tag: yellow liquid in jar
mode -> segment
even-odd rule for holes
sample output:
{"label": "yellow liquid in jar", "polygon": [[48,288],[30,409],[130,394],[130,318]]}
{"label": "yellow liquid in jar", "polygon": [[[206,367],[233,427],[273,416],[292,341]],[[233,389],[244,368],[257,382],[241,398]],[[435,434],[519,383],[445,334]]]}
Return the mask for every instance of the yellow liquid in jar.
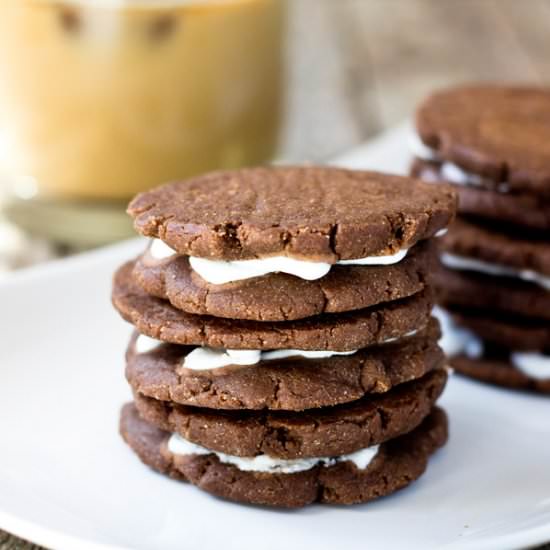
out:
{"label": "yellow liquid in jar", "polygon": [[0,13],[0,175],[9,182],[32,184],[41,196],[68,199],[95,199],[124,200],[159,183],[213,169],[234,167],[266,161],[274,152],[280,116],[283,0],[233,0],[171,4],[127,2],[118,8],[89,0],[80,3],[45,0],[1,0]]}

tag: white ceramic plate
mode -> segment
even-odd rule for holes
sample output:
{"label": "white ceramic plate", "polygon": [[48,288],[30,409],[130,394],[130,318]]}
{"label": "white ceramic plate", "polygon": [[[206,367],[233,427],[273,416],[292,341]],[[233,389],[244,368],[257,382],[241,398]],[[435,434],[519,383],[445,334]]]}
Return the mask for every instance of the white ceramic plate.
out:
{"label": "white ceramic plate", "polygon": [[[0,527],[23,537],[58,550],[84,548],[287,550],[384,549],[495,549],[518,548],[550,540],[550,400],[491,388],[455,377],[441,399],[451,418],[451,440],[432,460],[428,471],[417,483],[397,494],[368,505],[349,507],[313,506],[300,511],[284,512],[226,503],[187,485],[168,480],[143,466],[117,435],[118,407],[131,396],[123,377],[123,355],[130,328],[113,313],[109,300],[111,274],[116,266],[139,251],[144,243],[135,241],[15,274],[0,285]],[[344,164],[398,171],[406,170],[405,127],[400,128],[340,159]]]}

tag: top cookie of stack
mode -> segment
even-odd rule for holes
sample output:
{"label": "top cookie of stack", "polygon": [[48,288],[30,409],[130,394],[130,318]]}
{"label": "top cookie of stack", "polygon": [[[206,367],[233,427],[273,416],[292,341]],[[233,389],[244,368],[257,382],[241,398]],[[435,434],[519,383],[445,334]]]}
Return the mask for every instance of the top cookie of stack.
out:
{"label": "top cookie of stack", "polygon": [[455,215],[456,195],[449,186],[435,186],[408,178],[324,167],[280,167],[216,173],[160,187],[137,197],[128,207],[138,231],[153,240],[141,257],[121,267],[115,276],[112,301],[120,314],[138,329],[128,348],[126,374],[136,400],[122,411],[121,434],[144,462],[163,472],[188,480],[206,490],[234,500],[281,506],[299,506],[316,500],[345,503],[363,502],[398,489],[423,473],[428,456],[446,440],[445,414],[433,407],[446,382],[445,358],[437,344],[440,333],[437,322],[431,318],[432,300],[429,278],[435,253],[432,237],[441,232]]}
{"label": "top cookie of stack", "polygon": [[421,105],[417,113],[417,139],[414,145],[415,160],[412,173],[425,179],[452,183],[459,193],[459,218],[441,242],[443,267],[436,279],[441,303],[450,311],[456,324],[453,353],[457,355],[452,364],[461,372],[494,383],[549,392],[550,388],[550,205],[550,89],[479,85],[454,88],[434,94]]}

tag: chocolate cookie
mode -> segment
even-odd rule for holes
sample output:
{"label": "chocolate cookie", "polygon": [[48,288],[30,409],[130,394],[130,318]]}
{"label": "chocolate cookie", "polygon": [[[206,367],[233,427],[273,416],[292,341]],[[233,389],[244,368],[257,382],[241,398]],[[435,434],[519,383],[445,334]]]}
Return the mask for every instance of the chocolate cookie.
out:
{"label": "chocolate cookie", "polygon": [[487,85],[474,85],[457,87],[433,94],[419,107],[416,118],[416,127],[422,142],[435,150],[440,159],[453,162],[465,170],[485,177],[496,185],[505,182],[510,191],[527,193],[550,197],[550,166],[548,162],[550,155],[550,90],[532,87],[518,87]]}
{"label": "chocolate cookie", "polygon": [[493,228],[489,228],[484,225],[460,217],[452,224],[447,234],[440,239],[440,244],[443,251],[462,257],[477,259],[492,264],[500,265],[521,270],[530,270],[550,277],[550,241],[546,240],[535,241],[520,235],[516,237]]}
{"label": "chocolate cookie", "polygon": [[173,306],[189,313],[227,318],[263,321],[280,321],[300,319],[321,314],[356,310],[407,297],[419,292],[426,287],[428,275],[434,260],[434,245],[427,241],[414,246],[404,259],[397,264],[382,266],[335,266],[324,278],[309,281],[284,273],[276,273],[219,285],[210,284],[193,271],[186,256],[176,256],[163,260],[154,260],[147,252],[136,260],[133,272],[134,279],[145,292],[160,298],[168,299]]}
{"label": "chocolate cookie", "polygon": [[467,328],[483,340],[519,351],[550,351],[550,321],[527,318],[501,313],[470,309],[458,310],[454,308],[450,312],[454,321],[460,326]]}
{"label": "chocolate cookie", "polygon": [[461,355],[451,359],[452,367],[460,374],[488,383],[509,388],[529,390],[540,393],[550,394],[550,372],[547,380],[536,379],[528,376],[513,366],[509,361],[502,359],[481,358],[477,359]]}
{"label": "chocolate cookie", "polygon": [[249,457],[263,454],[284,459],[331,456],[351,453],[360,449],[378,444],[408,432],[417,427],[428,414],[443,390],[447,379],[446,369],[438,369],[417,380],[404,384],[385,394],[364,398],[349,404],[297,413],[279,412],[227,412],[181,406],[135,394],[135,406],[144,420],[166,431],[178,433],[188,440],[206,448],[232,455]]}
{"label": "chocolate cookie", "polygon": [[[471,185],[457,185],[451,184],[459,195],[459,206],[458,211],[463,214],[534,229],[546,231],[550,230],[550,199],[545,200],[535,195],[524,193],[506,193],[494,191]],[[411,169],[412,176],[431,181],[445,181],[440,172],[440,163],[425,161],[416,158]]]}
{"label": "chocolate cookie", "polygon": [[136,230],[146,236],[160,238],[180,254],[214,259],[239,260],[278,255],[332,263],[341,260],[391,254],[432,236],[450,223],[456,208],[456,196],[449,186],[436,187],[408,178],[371,172],[352,171],[330,167],[271,167],[212,173],[185,181],[168,184],[138,195],[129,205],[128,212],[133,217]]}
{"label": "chocolate cookie", "polygon": [[144,396],[185,405],[221,409],[258,409],[301,410],[347,403],[361,398],[367,394],[386,392],[396,385],[419,378],[430,371],[442,367],[445,363],[445,357],[436,342],[440,334],[438,322],[433,318],[426,330],[397,342],[360,350],[351,355],[337,356],[321,359],[306,359],[298,357],[266,361],[246,366],[234,366],[208,370],[193,370],[182,367],[182,360],[193,348],[165,344],[146,353],[136,353],[135,347],[136,335],[132,338],[127,354],[126,376],[134,391]]}
{"label": "chocolate cookie", "polygon": [[550,292],[537,285],[512,278],[496,277],[471,271],[450,270],[442,266],[434,272],[433,280],[437,295],[438,302],[445,306],[454,306],[507,312],[521,316],[550,320]]}
{"label": "chocolate cookie", "polygon": [[425,327],[428,323],[432,306],[432,295],[426,290],[409,298],[353,312],[317,316],[301,320],[276,323],[266,323],[255,321],[232,320],[186,313],[174,308],[169,302],[147,295],[134,281],[132,275],[134,263],[130,262],[120,268],[115,275],[112,299],[115,307],[125,320],[133,324],[139,332],[156,339],[179,344],[208,346],[216,348],[268,350],[283,349],[350,351],[403,336],[411,331]]}
{"label": "chocolate cookie", "polygon": [[447,441],[447,420],[444,412],[437,408],[413,431],[381,445],[376,455],[366,468],[360,470],[353,462],[343,461],[330,466],[315,466],[308,470],[288,474],[242,471],[235,466],[221,461],[216,455],[175,455],[170,452],[167,445],[170,434],[151,425],[140,418],[134,405],[125,405],[121,415],[120,431],[124,439],[144,463],[162,473],[181,480],[185,480],[214,495],[238,502],[281,507],[299,507],[315,502],[342,504],[350,504],[366,502],[391,493],[408,485],[425,471],[429,456]]}

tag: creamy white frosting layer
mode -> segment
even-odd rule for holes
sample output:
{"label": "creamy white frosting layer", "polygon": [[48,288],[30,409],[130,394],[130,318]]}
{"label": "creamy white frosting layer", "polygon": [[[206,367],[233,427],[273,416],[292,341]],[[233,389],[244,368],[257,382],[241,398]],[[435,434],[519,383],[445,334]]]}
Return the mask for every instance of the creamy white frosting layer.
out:
{"label": "creamy white frosting layer", "polygon": [[177,254],[175,250],[173,249],[160,239],[154,238],[156,239],[151,239],[150,246],[148,252],[152,258],[160,260],[168,258]]}
{"label": "creamy white frosting layer", "polygon": [[420,330],[417,329],[410,331],[399,337],[393,337],[389,338],[379,343],[382,344],[386,344],[396,342],[403,339],[413,336],[419,332],[419,331]]}
{"label": "creamy white frosting layer", "polygon": [[342,260],[334,264],[319,262],[313,262],[295,259],[284,256],[276,256],[253,260],[227,261],[192,257],[188,258],[192,269],[208,282],[212,284],[223,284],[279,272],[290,274],[305,280],[316,280],[325,276],[330,270],[333,265],[391,265],[399,262],[408,254],[406,249],[391,255],[381,256],[374,256],[350,260]]}
{"label": "creamy white frosting layer", "polygon": [[[439,344],[447,356],[451,357],[463,354],[472,359],[478,359],[483,356],[484,350],[483,342],[472,332],[467,329],[458,326],[452,319],[448,312],[436,305],[433,311],[433,315],[437,317],[441,324],[442,334]],[[516,352],[510,353],[510,360],[513,366],[531,378],[539,380],[550,380],[550,355],[546,355],[538,352]]]}
{"label": "creamy white frosting layer", "polygon": [[[201,278],[212,284],[223,284],[279,272],[290,274],[306,280],[316,280],[325,276],[330,270],[333,265],[361,265],[365,266],[388,265],[398,263],[406,257],[408,249],[403,249],[392,255],[372,256],[349,260],[342,260],[334,264],[301,260],[285,256],[273,256],[260,259],[231,261],[215,260],[190,256],[189,261],[191,267]],[[172,256],[177,253],[160,239],[154,239],[148,252],[152,257],[161,260]]]}
{"label": "creamy white frosting layer", "polygon": [[436,162],[440,160],[440,156],[436,150],[428,146],[421,140],[419,135],[415,132],[410,132],[408,138],[408,145],[409,149],[414,156],[420,159],[427,161],[431,161]]}
{"label": "creamy white frosting layer", "polygon": [[483,354],[484,349],[482,340],[477,337],[474,333],[467,329],[459,326],[454,322],[450,314],[439,306],[435,306],[432,313],[439,321],[441,326],[442,335],[439,341],[440,346],[448,357],[453,357],[464,353],[468,358],[476,359],[480,358]]}
{"label": "creamy white frosting layer", "polygon": [[[209,370],[234,365],[254,365],[262,361],[276,360],[291,357],[302,357],[308,359],[320,359],[335,356],[346,356],[355,354],[358,350],[341,352],[329,350],[304,350],[286,349],[265,351],[261,350],[239,350],[204,347],[196,347],[196,348],[183,358],[182,367],[194,370]],[[137,353],[146,353],[153,350],[164,343],[163,342],[140,334],[136,340],[135,349]],[[405,334],[400,338],[395,337],[387,339],[380,344],[390,343],[415,335],[419,330],[414,330]]]}
{"label": "creamy white frosting layer", "polygon": [[550,290],[550,277],[531,270],[522,270],[498,264],[489,263],[481,260],[459,256],[444,252],[441,256],[441,262],[446,266],[452,269],[475,271],[496,276],[519,278],[527,282],[531,282],[540,286],[547,290]]}
{"label": "creamy white frosting layer", "polygon": [[325,276],[330,270],[331,264],[319,262],[308,262],[282,256],[275,256],[262,259],[233,261],[213,260],[195,257],[189,257],[189,262],[192,268],[198,275],[211,284],[223,284],[265,275],[270,273],[281,272],[293,275],[306,280],[316,280]]}
{"label": "creamy white frosting layer", "polygon": [[510,354],[510,359],[515,368],[516,368],[531,378],[539,380],[550,380],[550,355],[534,352],[514,352]]}
{"label": "creamy white frosting layer", "polygon": [[135,344],[135,349],[137,353],[146,353],[155,349],[164,343],[163,342],[149,337],[145,335],[139,334]]}
{"label": "creamy white frosting layer", "polygon": [[465,171],[457,165],[450,162],[446,161],[441,164],[440,173],[443,179],[450,182],[461,185],[467,185],[478,186],[482,185],[482,178],[477,175]]}
{"label": "creamy white frosting layer", "polygon": [[[431,148],[424,144],[417,134],[413,133],[409,140],[409,146],[412,153],[418,158],[422,160],[441,163],[440,172],[442,179],[455,184],[460,185],[482,186],[484,180],[479,175],[466,171],[457,165],[449,161],[444,160],[440,155],[437,150]],[[509,192],[509,185],[505,182],[500,182],[494,189],[501,193],[505,193]]]}
{"label": "creamy white frosting layer", "polygon": [[[260,350],[245,350],[217,349],[204,346],[196,348],[183,359],[182,367],[194,370],[205,370],[219,368],[232,365],[253,365],[262,361],[266,361],[298,356],[308,359],[320,359],[335,356],[343,356],[355,354],[358,350],[341,352],[329,350],[304,350],[286,349],[266,351]],[[391,343],[401,339],[410,337],[416,334],[419,330],[414,330],[405,334],[400,338],[395,337],[384,340],[381,344]]]}
{"label": "creamy white frosting layer", "polygon": [[392,255],[376,256],[371,256],[357,259],[343,260],[338,261],[335,265],[368,265],[373,266],[390,265],[398,263],[405,258],[408,252],[408,249],[403,249]]}
{"label": "creamy white frosting layer", "polygon": [[308,470],[320,464],[324,466],[331,466],[339,462],[351,461],[360,469],[366,469],[378,452],[380,446],[373,446],[348,454],[337,457],[322,457],[295,459],[289,460],[273,458],[264,454],[253,457],[239,457],[219,452],[212,451],[189,441],[178,434],[174,434],[169,438],[168,448],[171,453],[178,455],[198,455],[215,454],[222,463],[234,465],[241,471],[249,471],[289,474]]}
{"label": "creamy white frosting layer", "polygon": [[310,359],[326,358],[336,355],[350,355],[356,353],[357,350],[345,352],[339,352],[326,350],[320,351],[316,351],[294,350],[288,349],[268,351],[254,350],[243,350],[217,349],[206,347],[197,347],[183,359],[182,367],[197,370],[202,370],[213,369],[233,365],[253,365],[263,361],[285,358],[295,356],[299,356]]}
{"label": "creamy white frosting layer", "polygon": [[[342,352],[325,350],[315,351],[285,349],[268,351],[256,350],[245,350],[217,349],[204,346],[195,348],[183,360],[182,366],[194,370],[208,370],[233,365],[253,365],[263,361],[279,359],[295,356],[299,356],[310,359],[325,358],[337,355],[353,355],[357,350]],[[159,340],[140,334],[135,342],[135,352],[140,353],[147,353],[159,347],[164,342]]]}

